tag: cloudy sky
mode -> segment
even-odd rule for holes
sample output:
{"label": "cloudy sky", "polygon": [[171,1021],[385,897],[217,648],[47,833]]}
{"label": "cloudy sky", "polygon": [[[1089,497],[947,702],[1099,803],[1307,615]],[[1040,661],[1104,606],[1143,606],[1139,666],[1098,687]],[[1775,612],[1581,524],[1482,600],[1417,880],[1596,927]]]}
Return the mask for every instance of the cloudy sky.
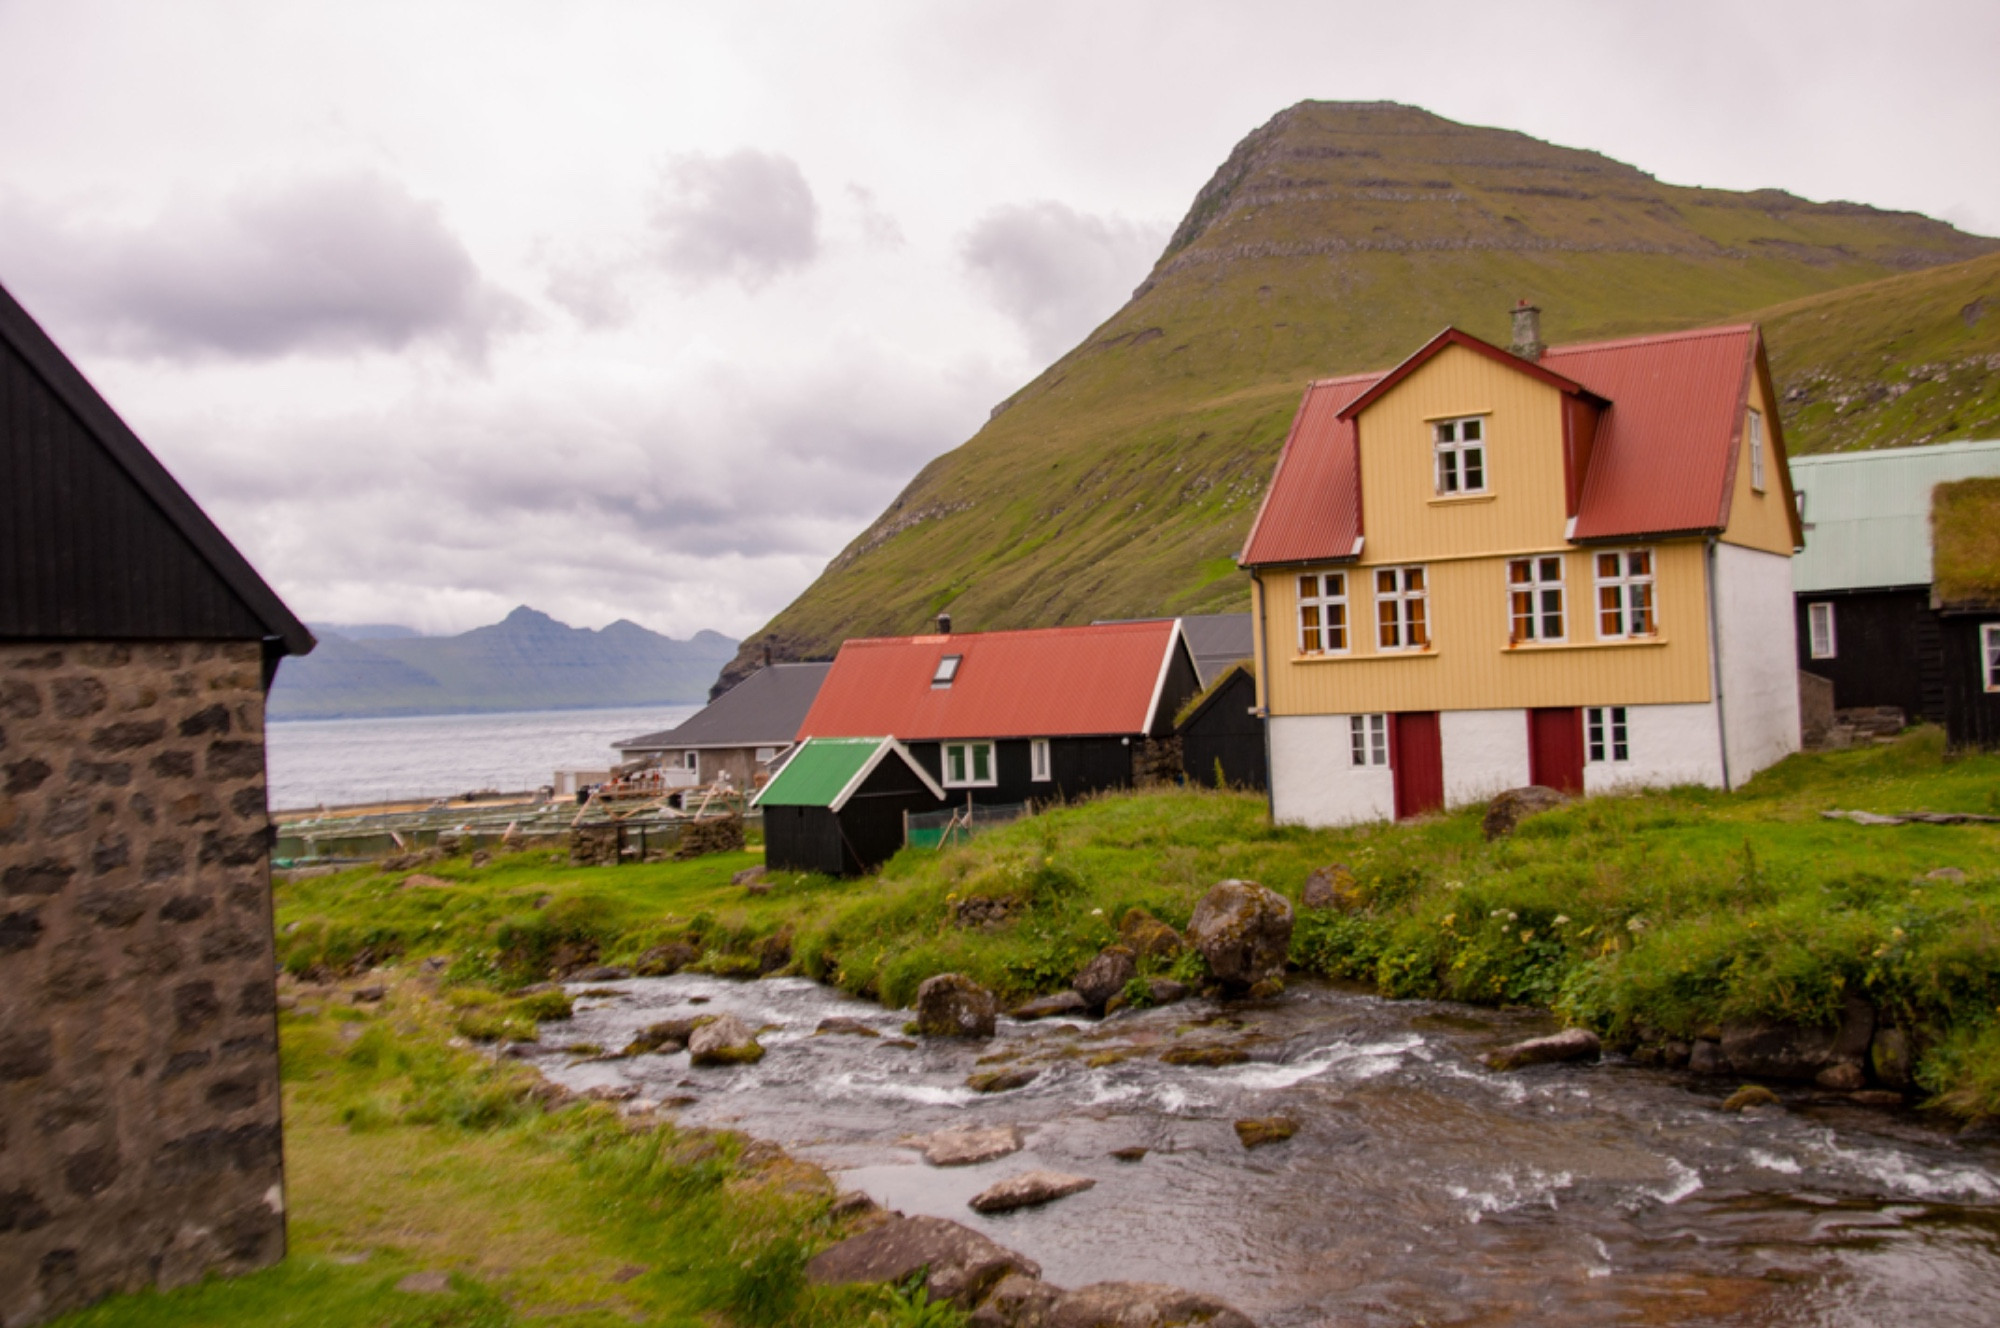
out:
{"label": "cloudy sky", "polygon": [[1788,3],[1117,3],[509,3],[0,0],[0,280],[26,304],[304,618],[463,631],[525,601],[580,626],[627,617],[660,631],[748,633],[795,596],[925,461],[965,440],[997,402],[1124,302],[1200,185],[1243,134],[1300,98],[1390,99],[1611,154],[1675,183],[1762,187],[1918,210],[2000,235],[1992,130],[2000,124],[2000,5]]}

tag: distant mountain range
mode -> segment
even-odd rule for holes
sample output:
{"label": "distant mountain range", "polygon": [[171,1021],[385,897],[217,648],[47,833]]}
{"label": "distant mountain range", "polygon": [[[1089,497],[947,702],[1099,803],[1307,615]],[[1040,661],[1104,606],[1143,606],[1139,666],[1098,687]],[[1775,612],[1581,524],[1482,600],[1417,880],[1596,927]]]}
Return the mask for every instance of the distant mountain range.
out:
{"label": "distant mountain range", "polygon": [[496,624],[448,637],[426,637],[392,625],[312,625],[320,644],[310,655],[284,660],[270,695],[269,714],[273,720],[483,712],[705,702],[710,684],[737,648],[736,640],[705,630],[686,641],[675,640],[621,619],[600,630],[570,627],[524,605]]}
{"label": "distant mountain range", "polygon": [[1393,104],[1301,102],[1244,138],[1203,189],[1130,303],[1001,405],[971,441],[929,463],[794,603],[746,641],[724,680],[747,675],[769,650],[782,660],[825,655],[844,637],[918,631],[949,606],[960,630],[1053,625],[1109,617],[1244,610],[1249,586],[1234,561],[1308,379],[1392,366],[1449,323],[1506,346],[1511,306],[1524,297],[1542,305],[1544,336],[1559,343],[1753,319],[1763,321],[1794,453],[1993,436],[2000,418],[2000,243],[1920,215],[1843,202],[1813,203],[1779,191],[1676,187],[1610,158]]}

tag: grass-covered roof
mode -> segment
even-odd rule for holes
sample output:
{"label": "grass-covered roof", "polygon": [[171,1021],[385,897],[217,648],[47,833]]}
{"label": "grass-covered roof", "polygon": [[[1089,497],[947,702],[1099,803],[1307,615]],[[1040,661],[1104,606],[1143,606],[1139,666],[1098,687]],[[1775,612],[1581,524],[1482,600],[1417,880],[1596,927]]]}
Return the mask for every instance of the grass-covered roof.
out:
{"label": "grass-covered roof", "polygon": [[1980,477],[1940,484],[1933,491],[1932,514],[1934,596],[1944,607],[2000,606],[2000,477]]}

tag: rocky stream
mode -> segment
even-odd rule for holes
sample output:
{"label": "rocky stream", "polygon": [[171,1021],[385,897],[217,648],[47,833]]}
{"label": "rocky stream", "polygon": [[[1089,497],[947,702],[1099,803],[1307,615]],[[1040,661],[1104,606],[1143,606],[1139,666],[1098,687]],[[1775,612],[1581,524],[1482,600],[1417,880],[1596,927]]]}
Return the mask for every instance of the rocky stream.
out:
{"label": "rocky stream", "polygon": [[[686,974],[572,987],[577,1013],[518,1050],[561,1085],[778,1143],[893,1211],[952,1219],[1039,1263],[1045,1281],[1070,1288],[1109,1280],[1165,1283],[1220,1297],[1266,1328],[1311,1325],[1701,1323],[1773,1325],[1990,1325],[2000,1321],[2000,1139],[1961,1135],[1914,1113],[1859,1105],[1844,1095],[1779,1086],[1780,1103],[1722,1111],[1735,1082],[1607,1058],[1494,1073],[1481,1057],[1553,1026],[1539,1014],[1381,999],[1323,983],[1295,983],[1274,999],[1228,1003],[1197,998],[1098,1019],[1001,1020],[986,1040],[907,1036],[906,1016],[795,977],[739,982]],[[698,1065],[673,1045],[620,1057],[639,1032],[669,1019],[734,1014],[765,1048],[751,1063]],[[983,1214],[970,1201],[997,1184],[1037,1170],[1095,1182],[1041,1205]],[[969,1165],[932,1165],[920,1147],[923,1136],[994,1129],[998,1155]]]}

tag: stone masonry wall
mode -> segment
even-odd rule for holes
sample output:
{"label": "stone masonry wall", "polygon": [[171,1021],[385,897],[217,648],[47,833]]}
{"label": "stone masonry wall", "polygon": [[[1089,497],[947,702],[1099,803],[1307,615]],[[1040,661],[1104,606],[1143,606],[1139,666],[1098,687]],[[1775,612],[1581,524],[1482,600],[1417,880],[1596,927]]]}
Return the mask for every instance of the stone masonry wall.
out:
{"label": "stone masonry wall", "polygon": [[110,1293],[260,1267],[282,1258],[285,1244],[273,950],[259,645],[246,643],[0,645],[0,1326],[19,1328]]}

